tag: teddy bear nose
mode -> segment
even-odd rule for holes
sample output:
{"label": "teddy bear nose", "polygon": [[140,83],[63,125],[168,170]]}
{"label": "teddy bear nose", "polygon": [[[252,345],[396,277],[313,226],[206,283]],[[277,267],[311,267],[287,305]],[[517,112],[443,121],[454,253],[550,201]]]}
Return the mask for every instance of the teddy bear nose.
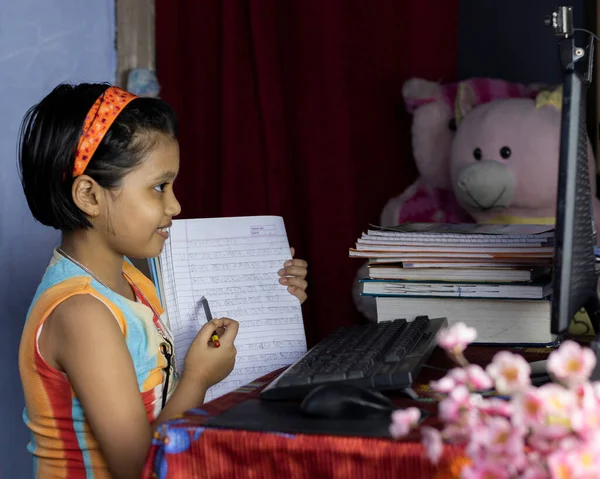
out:
{"label": "teddy bear nose", "polygon": [[457,178],[455,192],[459,201],[481,209],[488,209],[494,207],[507,206],[514,194],[515,184],[514,178],[507,166],[499,162],[490,160],[484,160],[472,164],[462,170]]}

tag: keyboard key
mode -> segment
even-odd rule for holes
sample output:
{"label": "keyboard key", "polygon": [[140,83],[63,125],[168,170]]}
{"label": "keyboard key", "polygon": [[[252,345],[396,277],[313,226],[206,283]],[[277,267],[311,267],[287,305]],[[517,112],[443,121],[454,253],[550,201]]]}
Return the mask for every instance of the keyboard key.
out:
{"label": "keyboard key", "polygon": [[364,377],[365,376],[365,372],[361,370],[355,369],[348,371],[346,374],[347,379],[359,379]]}
{"label": "keyboard key", "polygon": [[415,346],[428,327],[429,319],[427,316],[417,316],[407,327],[390,346],[384,358],[385,363],[403,361],[408,351]]}
{"label": "keyboard key", "polygon": [[300,385],[307,385],[311,383],[311,377],[304,375],[294,375],[288,374],[281,377],[277,383],[278,387],[284,387]]}
{"label": "keyboard key", "polygon": [[324,373],[317,373],[311,378],[313,383],[320,383],[334,381],[339,381],[343,380],[347,378],[346,373],[338,372],[326,372]]}

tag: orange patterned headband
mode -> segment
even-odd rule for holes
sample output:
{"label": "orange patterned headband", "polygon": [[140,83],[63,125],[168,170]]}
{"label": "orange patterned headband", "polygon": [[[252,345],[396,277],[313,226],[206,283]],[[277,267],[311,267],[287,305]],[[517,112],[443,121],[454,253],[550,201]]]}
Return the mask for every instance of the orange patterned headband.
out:
{"label": "orange patterned headband", "polygon": [[137,97],[132,94],[117,87],[109,87],[96,101],[88,113],[85,119],[82,133],[80,137],[77,149],[73,171],[73,178],[83,174],[96,150],[110,127],[126,105]]}

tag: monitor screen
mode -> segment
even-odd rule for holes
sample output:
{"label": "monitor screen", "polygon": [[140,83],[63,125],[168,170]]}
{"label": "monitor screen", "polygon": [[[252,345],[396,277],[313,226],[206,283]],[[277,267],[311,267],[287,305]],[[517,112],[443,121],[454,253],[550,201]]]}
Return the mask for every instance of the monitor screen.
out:
{"label": "monitor screen", "polygon": [[593,224],[592,203],[588,157],[588,145],[585,121],[585,86],[578,72],[572,70],[566,72],[563,87],[563,101],[560,139],[559,164],[553,281],[551,331],[554,335],[566,332],[575,313],[583,307],[597,301],[594,246],[595,242],[595,229]]}

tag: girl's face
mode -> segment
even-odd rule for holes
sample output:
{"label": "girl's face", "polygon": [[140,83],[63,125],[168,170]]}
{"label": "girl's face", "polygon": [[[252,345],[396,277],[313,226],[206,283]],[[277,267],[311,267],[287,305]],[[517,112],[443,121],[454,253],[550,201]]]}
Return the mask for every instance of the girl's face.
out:
{"label": "girl's face", "polygon": [[95,229],[105,235],[105,240],[112,249],[120,254],[134,258],[147,258],[159,256],[168,235],[167,229],[171,226],[172,218],[180,213],[181,209],[173,190],[173,183],[179,171],[179,146],[176,140],[161,137],[154,147],[144,158],[140,164],[123,178],[121,187],[115,191],[106,191],[105,211],[94,221]]}

